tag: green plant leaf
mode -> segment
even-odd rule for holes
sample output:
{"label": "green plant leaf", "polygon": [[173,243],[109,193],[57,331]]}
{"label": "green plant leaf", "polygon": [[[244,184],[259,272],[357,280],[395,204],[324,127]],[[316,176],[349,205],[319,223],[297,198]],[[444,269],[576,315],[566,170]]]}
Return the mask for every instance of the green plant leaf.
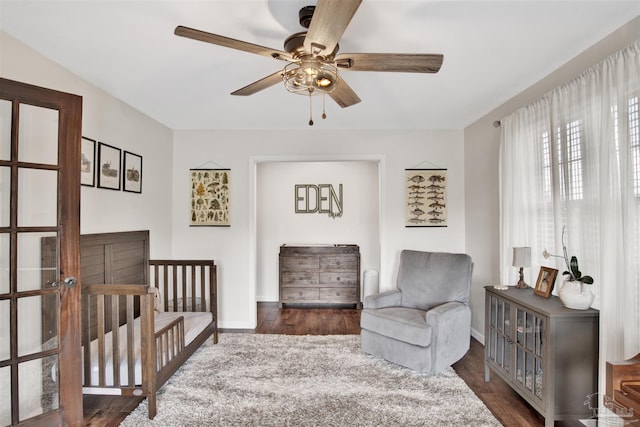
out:
{"label": "green plant leaf", "polygon": [[570,267],[572,275],[577,279],[581,277],[581,273],[578,268],[578,261],[576,256],[572,256],[570,262]]}
{"label": "green plant leaf", "polygon": [[588,276],[584,276],[579,279],[582,283],[587,284],[593,284],[594,282],[593,278],[592,277],[587,275]]}

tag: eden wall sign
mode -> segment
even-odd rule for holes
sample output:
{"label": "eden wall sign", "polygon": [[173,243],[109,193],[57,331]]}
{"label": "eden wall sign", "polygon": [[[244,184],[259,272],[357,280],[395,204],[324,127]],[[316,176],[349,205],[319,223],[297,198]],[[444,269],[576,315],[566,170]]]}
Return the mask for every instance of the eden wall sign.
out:
{"label": "eden wall sign", "polygon": [[295,184],[295,213],[313,213],[328,214],[331,218],[342,217],[343,213],[343,185],[339,184],[337,193],[332,184]]}

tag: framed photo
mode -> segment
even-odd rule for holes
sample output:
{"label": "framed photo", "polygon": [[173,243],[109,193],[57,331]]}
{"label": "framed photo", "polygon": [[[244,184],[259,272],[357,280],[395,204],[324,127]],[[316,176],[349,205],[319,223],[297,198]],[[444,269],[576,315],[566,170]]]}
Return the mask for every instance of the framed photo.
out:
{"label": "framed photo", "polygon": [[81,185],[93,187],[95,186],[96,141],[90,138],[82,137],[81,140],[81,177],[80,179]]}
{"label": "framed photo", "polygon": [[539,273],[534,290],[535,294],[548,299],[553,289],[558,270],[543,266],[540,269]]}
{"label": "framed photo", "polygon": [[447,195],[446,191],[447,173],[447,169],[405,169],[405,227],[447,227]]}
{"label": "framed photo", "polygon": [[120,190],[120,186],[121,180],[120,176],[121,170],[121,149],[99,142],[98,145],[98,188],[102,188],[116,190]]}
{"label": "framed photo", "polygon": [[230,169],[190,169],[191,181],[190,220],[190,226],[230,226]]}
{"label": "framed photo", "polygon": [[142,156],[126,151],[124,151],[123,171],[124,169],[123,178],[123,191],[137,193],[141,193],[142,177]]}

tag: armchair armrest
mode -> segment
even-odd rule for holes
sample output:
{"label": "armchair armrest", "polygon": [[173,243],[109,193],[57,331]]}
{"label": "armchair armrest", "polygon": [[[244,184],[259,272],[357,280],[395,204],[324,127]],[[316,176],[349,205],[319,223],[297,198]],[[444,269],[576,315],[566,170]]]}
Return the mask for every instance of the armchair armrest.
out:
{"label": "armchair armrest", "polygon": [[363,303],[363,308],[371,308],[375,309],[380,308],[395,306],[399,306],[401,302],[401,292],[397,290],[392,290],[372,295],[366,296]]}
{"label": "armchair armrest", "polygon": [[470,347],[471,323],[471,312],[468,305],[458,302],[449,302],[433,308],[426,313],[426,322],[431,326],[433,331],[431,348],[432,348],[432,362],[436,372],[438,372],[454,363],[464,356]]}

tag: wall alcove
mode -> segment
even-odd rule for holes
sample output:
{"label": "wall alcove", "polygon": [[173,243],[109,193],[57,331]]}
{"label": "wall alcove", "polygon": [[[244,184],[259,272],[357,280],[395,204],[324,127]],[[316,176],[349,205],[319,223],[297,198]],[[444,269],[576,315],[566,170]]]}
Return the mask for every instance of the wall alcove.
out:
{"label": "wall alcove", "polygon": [[[356,244],[360,247],[361,259],[361,273],[368,269],[380,270],[381,237],[380,232],[380,173],[379,160],[367,160],[351,159],[347,160],[317,161],[284,160],[256,162],[255,177],[255,281],[256,301],[278,301],[278,255],[281,244]],[[342,188],[341,207],[337,200],[325,199],[333,189],[338,199],[340,184]],[[313,186],[324,186],[319,195]],[[296,195],[296,186],[310,185],[311,187],[300,187]],[[324,199],[317,201],[317,195]],[[314,211],[319,202],[319,210]]]}

